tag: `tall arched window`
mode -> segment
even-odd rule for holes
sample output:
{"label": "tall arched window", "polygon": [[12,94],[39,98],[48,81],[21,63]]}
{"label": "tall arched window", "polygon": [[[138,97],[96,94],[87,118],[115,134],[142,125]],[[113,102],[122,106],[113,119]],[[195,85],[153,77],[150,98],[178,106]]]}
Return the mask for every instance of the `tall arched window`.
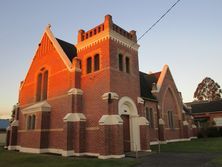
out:
{"label": "tall arched window", "polygon": [[42,89],[41,91],[42,85],[42,73],[40,73],[39,75],[38,73],[37,84],[37,88],[36,97],[36,101],[41,101],[41,95]]}
{"label": "tall arched window", "polygon": [[169,128],[173,129],[174,127],[173,114],[173,112],[172,111],[168,111],[168,118]]}
{"label": "tall arched window", "polygon": [[123,71],[123,55],[121,54],[120,53],[118,57],[119,69],[121,71]]}
{"label": "tall arched window", "polygon": [[35,115],[32,115],[31,120],[31,129],[35,129],[35,120],[36,122],[35,118],[36,119]]}
{"label": "tall arched window", "polygon": [[47,95],[48,81],[48,71],[46,71],[44,72],[43,85],[43,90],[42,97],[43,95],[42,100],[43,100],[47,99]]}
{"label": "tall arched window", "polygon": [[40,101],[47,99],[48,83],[48,71],[46,70],[41,71],[38,75],[37,80],[37,85],[36,96],[36,100],[37,102]]}
{"label": "tall arched window", "polygon": [[94,71],[98,71],[100,68],[100,58],[99,54],[96,54],[94,57]]}
{"label": "tall arched window", "polygon": [[86,69],[87,67],[86,71],[87,73],[91,73],[92,71],[92,58],[90,56],[88,59],[87,57],[87,62]]}
{"label": "tall arched window", "polygon": [[130,73],[130,61],[129,57],[126,57],[125,59],[125,63],[126,67],[125,65],[126,69],[126,72],[129,73]]}
{"label": "tall arched window", "polygon": [[31,129],[31,116],[30,114],[27,118],[27,129]]}
{"label": "tall arched window", "polygon": [[150,128],[154,128],[154,122],[153,113],[153,109],[151,108],[148,109],[148,107],[145,108],[146,117],[149,122],[149,126]]}

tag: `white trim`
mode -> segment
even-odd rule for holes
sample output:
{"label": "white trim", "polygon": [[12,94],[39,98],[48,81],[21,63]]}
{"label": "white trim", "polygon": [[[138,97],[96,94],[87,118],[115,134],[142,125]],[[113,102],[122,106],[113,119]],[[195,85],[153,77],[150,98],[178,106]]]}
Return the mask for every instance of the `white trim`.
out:
{"label": "white trim", "polygon": [[74,151],[74,156],[88,156],[97,157],[101,154],[95,153],[91,153],[87,152],[81,153],[75,153]]}
{"label": "white trim", "polygon": [[188,126],[190,124],[186,121],[187,120],[183,121],[183,126]]}
{"label": "white trim", "polygon": [[72,88],[68,91],[68,95],[83,95],[83,90],[76,88]]}
{"label": "white trim", "polygon": [[165,125],[165,123],[163,119],[161,118],[160,117],[158,123],[159,121],[159,125]]}
{"label": "white trim", "polygon": [[194,136],[189,138],[192,140],[193,139],[197,139],[199,138]]}
{"label": "white trim", "polygon": [[42,148],[44,149],[36,148],[23,147],[19,146],[8,146],[8,150],[12,150],[11,148],[13,148],[13,150],[18,150],[21,152],[29,153],[33,153],[37,154],[42,153],[50,153],[59,154],[63,156],[73,156],[74,154],[74,150],[67,150],[52,148]]}
{"label": "white trim", "polygon": [[169,68],[169,66],[168,65],[164,65],[164,66],[160,74],[157,84],[158,92],[159,92],[162,86],[164,79]]}
{"label": "white trim", "polygon": [[141,45],[139,45],[133,41],[128,39],[128,38],[125,37],[115,31],[110,29],[109,38],[120,43],[125,46],[136,51],[138,51],[138,50],[140,46]]}
{"label": "white trim", "polygon": [[150,142],[150,145],[157,145],[161,142],[157,141],[154,141]]}
{"label": "white trim", "polygon": [[39,112],[50,112],[51,110],[51,105],[46,101],[41,101],[43,102],[39,102],[32,105],[21,110],[22,113],[25,114]]}
{"label": "white trim", "polygon": [[97,44],[98,43],[108,39],[111,39],[118,42],[127,47],[136,51],[138,51],[139,45],[133,41],[112,30],[110,29],[108,29],[101,32],[100,33],[89,38],[76,44],[77,52],[80,52],[82,50],[90,47]]}
{"label": "white trim", "polygon": [[24,147],[20,147],[19,151],[21,152],[30,153],[45,153],[48,152],[44,149],[32,148]]}
{"label": "white trim", "polygon": [[183,138],[181,139],[174,139],[166,140],[167,143],[178,142],[186,141],[190,141],[192,139],[188,138]]}
{"label": "white trim", "polygon": [[15,145],[16,146],[10,146],[10,145],[6,148],[9,150],[19,150],[19,146]]}
{"label": "white trim", "polygon": [[82,113],[68,113],[68,115],[67,113],[63,119],[64,122],[75,122],[86,121],[86,118],[84,114]]}
{"label": "white trim", "polygon": [[124,158],[125,156],[125,154],[121,154],[123,155],[99,155],[98,158],[101,159],[105,159],[116,158],[114,159],[120,158]]}
{"label": "white trim", "polygon": [[50,40],[51,40],[56,50],[59,54],[61,58],[65,65],[66,65],[67,69],[71,70],[72,66],[72,64],[68,58],[68,56],[67,56],[62,48],[58,42],[55,38],[53,34],[50,29],[50,26],[47,26],[45,32],[48,36]]}
{"label": "white trim", "polygon": [[121,117],[119,116],[121,115],[104,115],[100,118],[99,123],[99,125],[122,125],[123,123],[123,121]]}
{"label": "white trim", "polygon": [[144,117],[139,117],[138,120],[138,124],[139,126],[143,125],[147,125],[148,126],[149,125],[149,121]]}
{"label": "white trim", "polygon": [[7,146],[8,150],[19,150],[20,152],[31,153],[39,154],[40,153],[49,153],[60,154],[62,156],[92,156],[100,158],[98,159],[102,159],[119,158],[124,158],[125,156],[125,154],[119,155],[101,155],[97,153],[83,152],[85,153],[75,153],[75,151],[73,150],[67,150],[52,148],[46,148],[42,149],[38,148],[32,148],[17,146]]}
{"label": "white trim", "polygon": [[154,141],[150,142],[150,145],[158,145],[160,142],[160,144],[164,144],[176,142],[190,141],[193,139],[197,139],[197,137],[192,137],[188,138],[176,139],[167,140],[163,141]]}
{"label": "white trim", "polygon": [[142,150],[140,151],[148,152],[152,152],[152,150],[150,149],[148,150]]}
{"label": "white trim", "polygon": [[142,104],[144,104],[144,100],[140,97],[137,97],[137,103]]}
{"label": "white trim", "polygon": [[61,155],[67,157],[70,156],[74,156],[74,150],[62,150],[61,154],[63,154]]}
{"label": "white trim", "polygon": [[104,93],[102,96],[103,101],[104,100],[108,100],[109,97],[109,93],[112,100],[113,99],[118,100],[119,98],[118,94],[114,92],[106,92],[108,93]]}
{"label": "white trim", "polygon": [[11,124],[11,126],[19,126],[19,121],[18,120],[14,120]]}
{"label": "white trim", "polygon": [[197,126],[193,124],[192,123],[192,128],[197,128]]}
{"label": "white trim", "polygon": [[125,96],[121,98],[118,103],[118,111],[119,115],[129,115],[129,119],[130,133],[130,145],[131,151],[139,151],[141,150],[140,135],[139,122],[138,124],[139,117],[136,105],[132,99],[129,97]]}

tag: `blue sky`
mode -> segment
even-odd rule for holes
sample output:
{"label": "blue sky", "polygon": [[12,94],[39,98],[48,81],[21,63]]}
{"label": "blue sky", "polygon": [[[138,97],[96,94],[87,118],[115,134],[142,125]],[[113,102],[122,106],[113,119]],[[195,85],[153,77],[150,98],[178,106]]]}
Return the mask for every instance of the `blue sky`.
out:
{"label": "blue sky", "polygon": [[[18,99],[19,84],[24,78],[28,69],[44,30],[49,22],[52,26],[52,30],[55,36],[71,43],[75,44],[77,39],[77,33],[79,29],[83,29],[87,30],[104,21],[105,14],[112,14],[114,22],[129,31],[133,29],[137,31],[137,37],[141,36],[176,0],[140,0],[136,1],[132,0],[62,0],[40,0],[36,1],[24,0],[15,1],[11,0],[2,0],[0,7],[0,59],[0,75],[1,79],[0,92],[0,118],[3,113],[9,113]],[[179,4],[153,29],[143,38],[139,42],[140,46],[139,55],[140,70],[147,73],[150,71],[155,72],[161,70],[164,64],[168,64],[173,75],[177,87],[182,93],[185,102],[193,100],[193,94],[198,84],[204,77],[209,76],[222,86],[221,68],[222,52],[222,9],[222,0],[181,0]]]}

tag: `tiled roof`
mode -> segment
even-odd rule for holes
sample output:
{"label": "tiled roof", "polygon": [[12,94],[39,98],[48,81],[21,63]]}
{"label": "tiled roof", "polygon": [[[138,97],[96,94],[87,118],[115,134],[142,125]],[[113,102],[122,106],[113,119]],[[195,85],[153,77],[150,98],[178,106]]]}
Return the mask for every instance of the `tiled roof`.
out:
{"label": "tiled roof", "polygon": [[75,46],[74,45],[60,39],[56,38],[56,39],[62,48],[63,50],[66,54],[70,61],[72,62],[72,59],[77,56],[77,50]]}
{"label": "tiled roof", "polygon": [[209,112],[222,112],[222,100],[216,100],[218,101],[213,101],[207,102],[209,101],[205,102],[207,101],[190,103],[189,104],[192,108],[192,113],[195,114]]}
{"label": "tiled roof", "polygon": [[140,85],[141,97],[149,98],[150,99],[156,100],[156,99],[152,93],[151,93],[153,85],[153,83],[157,83],[159,77],[161,72],[154,73],[150,74],[145,74],[147,73],[140,72]]}
{"label": "tiled roof", "polygon": [[183,110],[184,110],[186,114],[191,114],[191,109],[187,106],[184,104],[183,106]]}

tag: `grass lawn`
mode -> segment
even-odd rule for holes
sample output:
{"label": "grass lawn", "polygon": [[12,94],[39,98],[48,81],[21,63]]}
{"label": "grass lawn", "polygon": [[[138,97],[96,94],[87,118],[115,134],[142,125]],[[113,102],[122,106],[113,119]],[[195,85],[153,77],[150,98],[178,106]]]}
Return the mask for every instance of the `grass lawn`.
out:
{"label": "grass lawn", "polygon": [[[161,152],[172,152],[195,153],[221,153],[222,155],[222,137],[217,137],[219,138],[207,138],[197,139],[189,141],[172,143],[165,144],[161,144],[160,148]],[[222,167],[222,156],[221,156],[212,160],[211,163],[212,163],[219,167]],[[158,145],[153,145],[155,146],[151,146],[151,149],[156,152],[158,151]]]}
{"label": "grass lawn", "polygon": [[[184,152],[196,153],[200,152],[205,153],[222,153],[222,137],[217,137],[219,138],[213,138],[199,139],[195,139],[190,141],[171,143],[165,144],[161,144],[160,148],[161,152]],[[153,145],[155,146],[151,146],[151,150],[157,152],[158,150],[158,145]]]}
{"label": "grass lawn", "polygon": [[3,167],[55,167],[130,167],[134,166],[140,162],[134,159],[116,159],[102,160],[95,158],[84,158],[64,157],[55,155],[41,154],[35,154],[21,153],[14,151],[10,151],[4,150],[1,146],[0,151],[0,166]]}

